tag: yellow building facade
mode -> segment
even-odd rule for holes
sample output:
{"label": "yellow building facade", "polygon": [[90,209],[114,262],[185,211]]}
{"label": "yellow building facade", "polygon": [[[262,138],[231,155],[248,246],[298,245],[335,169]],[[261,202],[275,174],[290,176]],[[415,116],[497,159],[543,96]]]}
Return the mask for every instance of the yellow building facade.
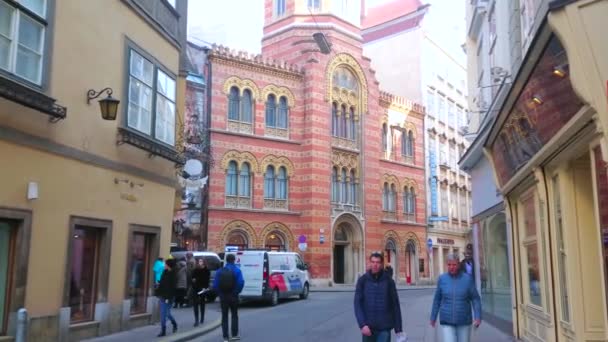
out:
{"label": "yellow building facade", "polygon": [[608,46],[604,33],[608,16],[608,1],[554,1],[550,3],[548,15],[532,41],[518,73],[485,143],[484,151],[492,165],[497,185],[505,200],[507,223],[511,228],[512,255],[513,331],[515,336],[526,341],[601,341],[608,339],[607,293],[608,289],[608,141],[606,135],[608,131],[607,85],[608,75]]}
{"label": "yellow building facade", "polygon": [[[38,1],[0,0],[0,35],[9,48],[0,51],[0,256],[0,341],[12,341],[17,331],[17,310],[26,308],[30,317],[28,328],[29,341],[70,341],[107,334],[151,323],[156,308],[151,267],[156,257],[168,255],[175,196],[176,167],[184,162],[179,152],[179,131],[185,86],[180,76],[180,50],[185,43],[187,0],[167,1],[120,0],[106,1],[54,0]],[[116,120],[102,120],[100,101],[109,95],[120,101]],[[111,88],[91,99],[103,88]]]}

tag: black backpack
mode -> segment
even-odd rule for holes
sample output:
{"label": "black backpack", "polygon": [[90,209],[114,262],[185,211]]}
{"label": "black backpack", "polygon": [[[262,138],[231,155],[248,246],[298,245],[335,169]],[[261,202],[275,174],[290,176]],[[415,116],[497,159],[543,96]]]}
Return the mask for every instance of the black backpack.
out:
{"label": "black backpack", "polygon": [[219,275],[219,290],[223,293],[232,293],[234,290],[236,286],[236,278],[234,272],[230,269],[228,267],[224,267],[221,271]]}

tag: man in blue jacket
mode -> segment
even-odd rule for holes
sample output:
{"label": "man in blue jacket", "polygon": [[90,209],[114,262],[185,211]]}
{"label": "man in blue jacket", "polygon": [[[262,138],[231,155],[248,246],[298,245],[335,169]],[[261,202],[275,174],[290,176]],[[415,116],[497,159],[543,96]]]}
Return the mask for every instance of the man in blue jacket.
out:
{"label": "man in blue jacket", "polygon": [[[431,326],[435,327],[438,314],[439,316],[444,342],[466,342],[470,341],[471,329],[471,323],[477,328],[481,323],[481,301],[472,277],[461,269],[457,255],[451,254],[447,256],[447,264],[448,272],[443,274],[438,278],[437,287],[434,298],[430,320]],[[474,318],[472,320],[471,308],[472,308]]]}
{"label": "man in blue jacket", "polygon": [[362,342],[389,342],[391,338],[391,329],[394,329],[396,334],[402,334],[402,321],[399,298],[394,280],[383,271],[384,259],[383,253],[375,252],[369,256],[370,265],[370,269],[357,280],[354,302],[355,315],[363,336]]}
{"label": "man in blue jacket", "polygon": [[235,264],[235,254],[228,254],[226,257],[226,263],[225,267],[217,271],[214,279],[213,288],[219,296],[221,304],[222,318],[222,327],[223,337],[225,342],[229,341],[228,328],[228,312],[230,309],[231,317],[231,325],[232,341],[240,340],[238,333],[238,312],[239,294],[242,290],[244,286],[244,281],[241,270]]}

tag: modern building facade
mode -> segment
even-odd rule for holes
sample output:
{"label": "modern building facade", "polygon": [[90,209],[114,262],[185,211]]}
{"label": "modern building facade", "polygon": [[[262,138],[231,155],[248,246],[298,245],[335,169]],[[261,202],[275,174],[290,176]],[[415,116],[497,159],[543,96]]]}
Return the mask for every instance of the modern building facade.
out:
{"label": "modern building facade", "polygon": [[[510,13],[519,13],[518,39],[505,35],[512,65],[498,65],[506,70],[511,81],[499,80],[501,87],[508,86],[503,96],[498,89],[495,104],[490,107],[496,114],[485,115],[491,123],[486,130],[482,128],[473,145],[480,144],[491,168],[495,182],[503,198],[508,240],[511,247],[512,329],[514,336],[530,341],[593,341],[608,339],[605,220],[606,200],[606,125],[608,118],[605,81],[608,77],[604,39],[601,33],[606,26],[605,19],[608,14],[608,3],[601,1],[523,1],[511,7]],[[499,3],[477,1],[473,10],[473,27],[476,16],[483,12],[491,16],[487,19],[491,24],[493,11]],[[482,244],[490,243],[482,238]]]}
{"label": "modern building facade", "polygon": [[364,53],[370,57],[379,82],[394,94],[426,103],[426,110],[424,135],[427,199],[426,203],[427,231],[426,246],[431,261],[431,279],[435,280],[442,273],[446,271],[446,261],[448,254],[453,253],[463,256],[468,242],[470,227],[471,197],[470,176],[458,167],[457,163],[470,143],[462,136],[467,123],[467,107],[466,70],[463,64],[465,56],[454,56],[463,51],[450,52],[433,38],[427,27],[427,18],[433,16],[433,5],[424,5],[418,0],[388,2],[377,6],[367,8],[363,16]]}
{"label": "modern building facade", "polygon": [[[184,162],[179,152],[180,136],[176,131],[182,109],[184,83],[180,76],[180,49],[185,44],[187,1],[149,1],[135,0],[113,1],[19,1],[2,0],[0,4],[0,128],[0,153],[3,161],[0,182],[0,341],[15,336],[18,310],[23,307],[29,312],[28,341],[75,341],[151,323],[157,301],[153,296],[152,263],[159,254],[166,255],[169,250],[175,193],[175,169]],[[104,110],[117,104],[112,99],[120,101],[116,121],[108,121],[101,118],[113,112]]]}
{"label": "modern building facade", "polygon": [[429,276],[428,259],[425,252],[425,195],[423,137],[424,107],[413,102],[381,91],[368,58],[364,57],[359,19],[361,6],[360,1],[339,2],[335,1],[267,0],[265,4],[265,24],[261,55],[232,51],[225,47],[213,47],[209,53],[211,106],[211,148],[214,164],[210,171],[209,228],[209,249],[222,251],[227,247],[299,250],[309,266],[315,284],[354,284],[358,275],[366,270],[367,256],[373,251],[386,251],[386,261],[394,267],[396,280],[417,283]]}

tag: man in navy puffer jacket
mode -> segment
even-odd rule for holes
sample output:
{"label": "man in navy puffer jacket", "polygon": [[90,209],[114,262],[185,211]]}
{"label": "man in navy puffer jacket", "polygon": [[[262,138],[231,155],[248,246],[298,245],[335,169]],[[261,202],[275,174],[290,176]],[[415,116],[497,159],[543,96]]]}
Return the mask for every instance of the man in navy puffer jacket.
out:
{"label": "man in navy puffer jacket", "polygon": [[390,332],[393,328],[397,334],[401,334],[402,330],[402,320],[398,295],[395,283],[383,270],[384,259],[382,254],[375,252],[369,258],[371,266],[369,271],[360,277],[357,282],[354,302],[355,314],[360,328],[363,335],[363,342],[386,342],[390,341]]}
{"label": "man in navy puffer jacket", "polygon": [[[431,326],[435,326],[438,313],[439,315],[444,342],[466,342],[470,341],[471,329],[472,322],[476,328],[481,324],[481,302],[480,297],[476,289],[474,280],[470,275],[462,271],[457,256],[450,254],[447,258],[447,262],[448,272],[441,275],[438,279],[430,320]],[[471,307],[473,308],[474,321],[472,320]]]}

